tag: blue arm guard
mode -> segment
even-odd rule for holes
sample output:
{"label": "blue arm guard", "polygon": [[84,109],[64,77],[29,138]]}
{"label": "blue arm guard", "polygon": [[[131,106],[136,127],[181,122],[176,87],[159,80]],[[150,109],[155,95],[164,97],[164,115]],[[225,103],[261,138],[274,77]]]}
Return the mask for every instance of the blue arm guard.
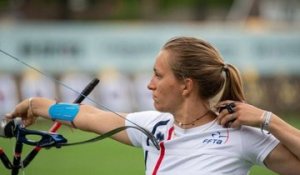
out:
{"label": "blue arm guard", "polygon": [[57,103],[49,107],[49,109],[48,112],[51,118],[51,119],[55,120],[59,120],[72,122],[78,113],[79,111],[79,104],[63,103]]}

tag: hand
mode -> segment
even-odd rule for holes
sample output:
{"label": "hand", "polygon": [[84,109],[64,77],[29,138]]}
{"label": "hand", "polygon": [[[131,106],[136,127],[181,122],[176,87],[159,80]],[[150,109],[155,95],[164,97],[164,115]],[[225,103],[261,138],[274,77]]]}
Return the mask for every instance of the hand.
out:
{"label": "hand", "polygon": [[260,127],[263,119],[263,116],[264,110],[258,108],[252,105],[242,102],[233,101],[227,100],[228,101],[223,101],[219,103],[215,106],[217,110],[218,109],[225,107],[226,104],[234,103],[233,108],[232,106],[233,111],[228,110],[225,108],[221,111],[220,112],[217,119],[220,125],[222,125],[225,127],[239,128],[242,125],[246,125],[256,127]]}
{"label": "hand", "polygon": [[38,116],[34,115],[32,107],[32,98],[30,98],[23,101],[17,105],[12,113],[6,114],[6,118],[9,119],[13,119],[17,117],[21,117],[24,125],[27,126],[31,125],[32,124],[36,121],[37,117]]}

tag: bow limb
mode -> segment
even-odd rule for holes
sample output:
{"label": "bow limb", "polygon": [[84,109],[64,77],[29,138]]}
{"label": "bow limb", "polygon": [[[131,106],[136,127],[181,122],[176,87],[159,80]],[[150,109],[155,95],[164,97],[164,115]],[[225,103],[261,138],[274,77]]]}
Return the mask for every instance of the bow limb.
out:
{"label": "bow limb", "polygon": [[99,141],[112,136],[113,135],[122,131],[128,129],[132,128],[138,130],[147,136],[158,150],[159,150],[159,145],[155,137],[146,130],[141,127],[133,126],[122,126],[107,132],[94,138],[87,140],[79,142],[69,143],[65,143],[57,145],[58,147],[65,146],[71,146],[83,144]]}

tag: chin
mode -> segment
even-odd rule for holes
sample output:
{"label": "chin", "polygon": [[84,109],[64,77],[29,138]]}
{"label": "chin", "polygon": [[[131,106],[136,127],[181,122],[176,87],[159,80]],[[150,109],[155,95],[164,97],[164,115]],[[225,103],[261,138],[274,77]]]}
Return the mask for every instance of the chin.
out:
{"label": "chin", "polygon": [[160,106],[156,104],[154,104],[154,107],[157,111],[162,112],[168,112],[166,109],[161,106]]}
{"label": "chin", "polygon": [[159,105],[155,103],[154,102],[154,107],[156,110],[161,112],[161,109]]}

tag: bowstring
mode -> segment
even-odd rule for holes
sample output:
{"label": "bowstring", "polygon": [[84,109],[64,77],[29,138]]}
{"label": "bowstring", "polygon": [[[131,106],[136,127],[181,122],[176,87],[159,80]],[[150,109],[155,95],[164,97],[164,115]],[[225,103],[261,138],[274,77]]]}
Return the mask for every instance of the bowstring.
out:
{"label": "bowstring", "polygon": [[0,53],[1,52],[11,58],[37,72],[45,77],[50,80],[57,83],[58,84],[71,91],[77,94],[78,95],[80,95],[87,99],[91,102],[95,104],[96,106],[101,108],[107,111],[111,112],[119,117],[120,117],[125,120],[138,127],[139,127],[143,128],[136,123],[132,121],[118,113],[103,105],[97,102],[91,98],[74,89],[61,81],[57,80],[59,79],[54,78],[42,71],[31,65],[20,59],[15,56],[14,56],[9,53],[4,51],[5,50],[0,49]]}

